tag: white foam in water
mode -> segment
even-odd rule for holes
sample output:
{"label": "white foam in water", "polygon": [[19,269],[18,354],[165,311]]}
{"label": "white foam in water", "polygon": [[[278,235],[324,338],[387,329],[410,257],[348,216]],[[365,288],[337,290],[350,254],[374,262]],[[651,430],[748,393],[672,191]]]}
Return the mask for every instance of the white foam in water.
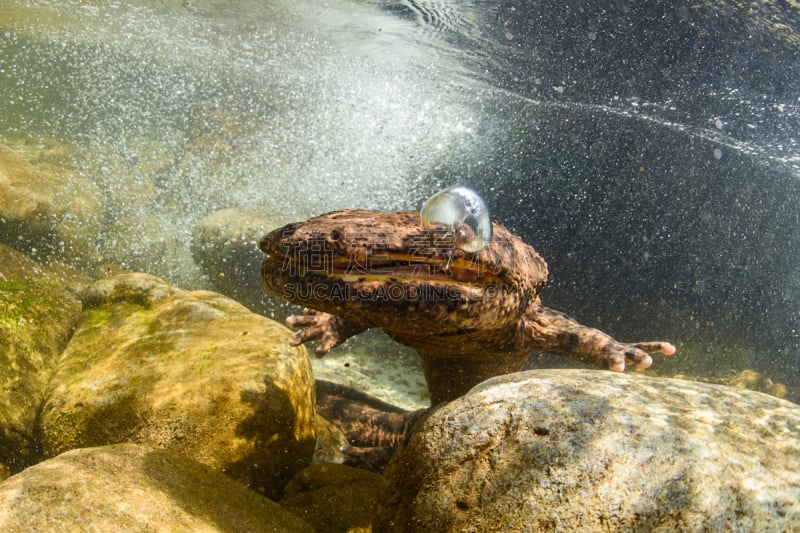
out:
{"label": "white foam in water", "polygon": [[391,35],[410,23],[362,4],[302,2],[237,2],[235,7],[217,1],[130,5],[126,3],[87,5],[76,2],[53,2],[46,8],[53,11],[20,32],[24,39],[38,41],[46,51],[41,64],[17,65],[30,73],[50,66],[53,85],[76,88],[60,102],[37,101],[48,121],[61,125],[69,142],[80,145],[79,173],[99,183],[115,223],[106,228],[100,251],[105,260],[156,274],[187,287],[203,283],[187,249],[194,224],[205,215],[225,207],[249,207],[272,213],[277,224],[344,207],[396,208],[416,207],[415,182],[419,176],[429,176],[444,159],[473,153],[478,110],[452,83],[453,72],[461,68],[451,60],[423,54]]}

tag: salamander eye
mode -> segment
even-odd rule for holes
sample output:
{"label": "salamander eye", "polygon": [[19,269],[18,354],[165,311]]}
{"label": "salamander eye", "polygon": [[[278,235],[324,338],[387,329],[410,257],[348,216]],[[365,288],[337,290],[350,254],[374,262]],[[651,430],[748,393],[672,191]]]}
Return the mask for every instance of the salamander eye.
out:
{"label": "salamander eye", "polygon": [[439,192],[426,201],[421,210],[421,221],[424,227],[429,227],[437,223],[446,225],[453,233],[455,246],[467,252],[478,252],[492,239],[492,228],[488,209],[484,201],[474,190],[461,186],[454,186]]}
{"label": "salamander eye", "polygon": [[[465,247],[469,247],[479,239],[471,226],[465,223],[461,223],[453,227],[452,230],[454,241],[456,246],[467,251],[474,251],[472,250],[466,250]],[[480,247],[485,246],[485,240]]]}

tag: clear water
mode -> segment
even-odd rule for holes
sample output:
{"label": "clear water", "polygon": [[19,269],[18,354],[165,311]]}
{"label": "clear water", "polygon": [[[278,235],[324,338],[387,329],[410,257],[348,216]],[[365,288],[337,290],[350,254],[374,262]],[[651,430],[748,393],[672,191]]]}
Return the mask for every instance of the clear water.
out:
{"label": "clear water", "polygon": [[553,278],[543,300],[623,339],[665,338],[679,345],[679,356],[655,361],[663,372],[715,376],[750,367],[796,390],[800,383],[800,196],[798,10],[789,3],[742,8],[729,1],[701,7],[672,2],[576,4],[572,3],[404,1],[166,1],[100,2],[7,0],[0,9],[0,135],[4,144],[32,147],[101,187],[107,212],[98,246],[98,260],[150,272],[187,288],[208,286],[189,249],[193,228],[206,214],[232,206],[269,212],[277,225],[341,207],[418,208],[432,192],[459,182],[481,191],[496,219],[507,225],[548,258]]}

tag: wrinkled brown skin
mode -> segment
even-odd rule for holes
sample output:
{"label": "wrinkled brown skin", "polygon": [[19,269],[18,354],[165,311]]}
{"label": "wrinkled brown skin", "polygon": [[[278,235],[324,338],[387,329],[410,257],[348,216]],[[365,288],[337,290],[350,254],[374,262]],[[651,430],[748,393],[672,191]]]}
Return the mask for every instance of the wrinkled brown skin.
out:
{"label": "wrinkled brown skin", "polygon": [[489,377],[521,369],[532,352],[549,352],[623,372],[627,363],[644,369],[652,364],[651,352],[675,353],[675,347],[665,342],[620,343],[604,332],[583,325],[562,313],[543,306],[538,295],[547,278],[547,264],[535,250],[499,224],[493,223],[493,241],[474,254],[456,248],[446,228],[423,228],[418,211],[389,212],[351,209],[332,212],[275,230],[263,238],[259,246],[268,255],[262,265],[262,279],[267,290],[307,308],[302,315],[290,317],[286,323],[293,328],[303,328],[292,338],[293,345],[316,340],[316,356],[321,356],[344,340],[369,328],[379,328],[394,339],[415,349],[420,354],[433,406],[454,399]]}
{"label": "wrinkled brown skin", "polygon": [[[421,358],[432,404],[450,401],[487,378],[521,369],[532,352],[551,352],[621,372],[627,363],[644,369],[652,364],[651,352],[675,353],[675,347],[665,342],[620,343],[607,334],[582,325],[566,315],[543,306],[538,295],[547,278],[547,265],[538,253],[499,224],[493,224],[493,241],[474,254],[456,248],[452,229],[422,227],[418,211],[388,212],[352,209],[333,212],[275,230],[263,238],[259,247],[268,255],[262,264],[262,278],[266,289],[294,303],[306,306],[302,314],[287,318],[287,326],[300,329],[289,342],[295,346],[313,340],[318,358],[350,337],[370,328],[379,328],[395,340],[416,349]],[[407,413],[350,388],[317,382],[317,412],[338,426],[353,446],[345,451],[348,463],[380,472],[422,412]]]}

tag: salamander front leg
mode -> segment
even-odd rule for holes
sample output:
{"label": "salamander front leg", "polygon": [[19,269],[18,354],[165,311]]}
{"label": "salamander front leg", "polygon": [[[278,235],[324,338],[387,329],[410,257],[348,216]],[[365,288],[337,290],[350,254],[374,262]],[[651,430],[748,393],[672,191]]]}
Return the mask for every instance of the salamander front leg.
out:
{"label": "salamander front leg", "polygon": [[650,367],[653,363],[651,353],[660,352],[670,356],[676,352],[676,348],[669,342],[657,341],[626,343],[619,342],[609,335],[599,330],[581,324],[564,313],[545,307],[538,300],[536,304],[525,316],[523,326],[529,339],[533,341],[533,350],[562,354],[569,358],[594,365],[607,366],[611,371],[624,372],[627,364],[632,364],[641,369]]}
{"label": "salamander front leg", "polygon": [[338,316],[305,308],[302,315],[292,315],[285,320],[287,326],[293,329],[302,328],[288,341],[293,347],[312,340],[315,340],[315,356],[320,358],[333,348],[341,344],[349,338],[366,330],[365,326],[344,319]]}

